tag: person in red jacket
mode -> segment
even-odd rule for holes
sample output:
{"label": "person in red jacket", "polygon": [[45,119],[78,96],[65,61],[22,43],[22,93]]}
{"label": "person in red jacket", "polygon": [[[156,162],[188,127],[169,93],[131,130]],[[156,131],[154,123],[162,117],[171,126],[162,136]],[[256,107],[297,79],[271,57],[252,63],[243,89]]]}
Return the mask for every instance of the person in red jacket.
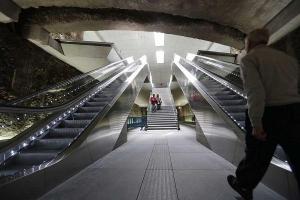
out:
{"label": "person in red jacket", "polygon": [[151,106],[151,110],[152,112],[156,112],[157,106],[156,108],[157,100],[155,96],[155,95],[154,93],[150,99]]}

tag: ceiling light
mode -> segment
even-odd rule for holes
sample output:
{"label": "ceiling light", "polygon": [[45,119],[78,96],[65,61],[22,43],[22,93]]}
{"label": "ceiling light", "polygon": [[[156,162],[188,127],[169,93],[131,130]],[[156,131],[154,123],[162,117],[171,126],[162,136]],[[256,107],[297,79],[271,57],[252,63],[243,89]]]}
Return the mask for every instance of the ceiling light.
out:
{"label": "ceiling light", "polygon": [[160,63],[164,63],[164,51],[160,50],[158,51],[156,51],[156,55],[157,63],[159,64]]}
{"label": "ceiling light", "polygon": [[164,46],[164,33],[154,32],[155,46]]}

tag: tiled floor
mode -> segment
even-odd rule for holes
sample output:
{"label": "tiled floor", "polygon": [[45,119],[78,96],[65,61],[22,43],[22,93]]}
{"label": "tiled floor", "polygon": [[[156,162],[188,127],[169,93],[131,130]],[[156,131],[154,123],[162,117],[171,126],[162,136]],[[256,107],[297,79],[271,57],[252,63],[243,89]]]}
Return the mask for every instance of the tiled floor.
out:
{"label": "tiled floor", "polygon": [[[195,139],[195,130],[189,127],[182,126],[180,131],[174,130],[166,131],[143,131],[135,130],[130,132],[129,138],[127,143],[85,169],[75,176],[58,186],[40,199],[77,199],[130,200],[221,200],[231,200],[242,199],[227,185],[226,176],[234,171],[235,167],[225,160],[200,144]],[[254,199],[261,200],[285,199],[263,185],[259,185],[254,194]]]}

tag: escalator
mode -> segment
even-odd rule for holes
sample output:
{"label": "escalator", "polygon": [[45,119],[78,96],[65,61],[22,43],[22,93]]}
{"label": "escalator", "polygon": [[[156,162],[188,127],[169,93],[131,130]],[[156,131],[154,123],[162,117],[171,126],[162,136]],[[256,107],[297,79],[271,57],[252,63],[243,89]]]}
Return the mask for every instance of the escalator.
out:
{"label": "escalator", "polygon": [[[225,121],[226,125],[219,121],[217,123],[222,124],[220,130],[225,130],[221,128],[229,126],[231,130],[236,133],[239,138],[243,140],[245,133],[245,112],[247,108],[247,98],[243,90],[242,80],[241,80],[240,75],[239,66],[237,65],[220,61],[210,58],[189,54],[186,59],[185,59],[175,54],[173,65],[172,63],[172,70],[183,92],[188,98],[189,103],[194,113],[197,113],[200,109],[202,113],[210,106],[214,112]],[[292,171],[287,163],[287,159],[281,147],[279,145],[274,154],[274,158],[272,162],[284,169]],[[209,117],[209,111],[205,114]],[[200,118],[206,118],[203,114]]]}
{"label": "escalator", "polygon": [[[30,96],[21,99],[0,108],[1,114],[16,115],[16,121],[25,120],[28,115],[38,113],[46,115],[43,119],[37,120],[28,128],[9,140],[1,149],[0,156],[0,190],[1,196],[11,199],[31,199],[39,196],[93,162],[111,151],[126,141],[127,135],[125,128],[127,118],[135,100],[149,72],[144,58],[131,62],[130,58],[121,61],[61,83]],[[11,113],[5,113],[8,109]]]}

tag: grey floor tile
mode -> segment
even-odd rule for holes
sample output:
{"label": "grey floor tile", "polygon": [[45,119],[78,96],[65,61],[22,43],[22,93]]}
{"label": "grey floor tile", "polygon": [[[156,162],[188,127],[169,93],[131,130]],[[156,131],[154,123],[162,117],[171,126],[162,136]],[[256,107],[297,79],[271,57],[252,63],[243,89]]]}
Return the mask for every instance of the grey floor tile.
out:
{"label": "grey floor tile", "polygon": [[231,189],[227,184],[225,171],[205,170],[174,170],[175,182],[176,183],[178,196],[180,200],[201,200],[199,199],[208,200],[234,200],[237,195]]}
{"label": "grey floor tile", "polygon": [[111,169],[115,168],[128,169],[146,169],[151,155],[151,152],[141,152],[127,151],[125,152],[114,152],[106,156],[98,162],[98,161],[89,167],[92,168],[111,168]]}
{"label": "grey floor tile", "polygon": [[199,170],[218,170],[231,169],[235,169],[233,168],[235,167],[225,160],[212,153],[171,153],[171,157],[172,163],[174,169],[185,169],[194,170],[192,169]]}
{"label": "grey floor tile", "polygon": [[41,198],[41,200],[79,200],[88,199],[95,200],[97,199],[114,200],[120,199],[125,200],[131,200],[136,199],[141,185],[144,174],[144,170],[140,170],[116,169],[90,169],[85,171],[78,176],[72,178],[67,181],[54,189]]}
{"label": "grey floor tile", "polygon": [[179,145],[169,144],[169,149],[171,153],[207,153],[212,152],[209,149],[203,146],[198,144],[199,145]]}
{"label": "grey floor tile", "polygon": [[138,200],[177,200],[177,194],[172,170],[147,170],[144,178],[138,198]]}

